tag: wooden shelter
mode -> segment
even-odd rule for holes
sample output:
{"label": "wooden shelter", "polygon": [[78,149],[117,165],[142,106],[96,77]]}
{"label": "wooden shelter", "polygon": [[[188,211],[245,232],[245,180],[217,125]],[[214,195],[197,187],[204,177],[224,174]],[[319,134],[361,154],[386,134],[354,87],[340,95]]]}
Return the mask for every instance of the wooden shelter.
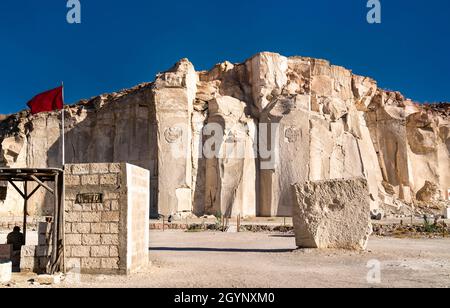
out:
{"label": "wooden shelter", "polygon": [[[52,248],[50,272],[52,274],[58,271],[63,271],[64,267],[64,262],[63,258],[64,252],[64,196],[64,187],[63,183],[64,177],[64,172],[62,169],[50,168],[32,169],[34,168],[22,168],[18,169],[12,168],[0,168],[0,181],[9,182],[21,196],[24,200],[23,230],[24,238],[26,242],[28,201],[40,188],[45,189],[54,196],[54,208],[52,220],[53,225],[52,234]],[[29,190],[29,183],[32,182],[38,184],[33,190]],[[23,192],[16,183],[23,183]],[[54,183],[53,188],[49,187],[48,183]]]}

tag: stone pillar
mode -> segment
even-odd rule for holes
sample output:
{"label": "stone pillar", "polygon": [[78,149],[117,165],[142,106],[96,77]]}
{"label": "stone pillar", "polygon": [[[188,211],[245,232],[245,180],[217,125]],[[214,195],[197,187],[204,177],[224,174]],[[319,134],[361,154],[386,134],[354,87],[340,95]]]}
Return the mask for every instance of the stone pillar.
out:
{"label": "stone pillar", "polygon": [[85,273],[113,273],[126,274],[135,272],[148,265],[149,217],[149,185],[149,171],[129,164],[115,164],[101,163],[99,164],[83,164],[67,165],[65,173],[65,254],[66,266],[67,270],[78,269]]}
{"label": "stone pillar", "polygon": [[253,119],[246,116],[244,112],[246,104],[232,97],[219,97],[209,102],[208,133],[212,135],[207,137],[205,149],[208,153],[204,153],[208,158],[206,165],[206,212],[215,215],[220,214],[226,217],[247,216],[256,216],[256,155],[255,151],[256,135],[256,125]]}
{"label": "stone pillar", "polygon": [[[308,178],[308,173],[310,142],[309,127],[309,116],[308,112],[302,109],[302,101],[307,103],[307,97],[298,97],[298,101],[280,101],[273,109],[266,113],[263,113],[260,119],[260,146],[262,145],[261,138],[266,138],[261,132],[262,125],[267,125],[268,139],[274,141],[275,148],[271,150],[272,154],[273,163],[267,163],[267,159],[261,159],[260,182],[260,211],[259,215],[267,217],[286,216],[292,216],[292,206],[293,202],[290,187],[293,183],[306,181]],[[273,128],[276,135],[270,133]]]}
{"label": "stone pillar", "polygon": [[159,214],[170,215],[179,212],[192,212],[192,123],[193,103],[195,99],[197,76],[193,66],[188,60],[184,59],[175,65],[173,69],[158,76],[153,89],[154,102],[156,110],[156,117],[158,128],[158,168],[159,194],[158,198]]}
{"label": "stone pillar", "polygon": [[308,177],[309,151],[310,138],[309,133],[309,90],[310,66],[305,59],[289,59],[278,54],[270,53],[261,53],[248,60],[246,65],[251,85],[253,101],[259,120],[259,139],[258,144],[260,156],[259,186],[259,205],[258,216],[292,216],[292,195],[289,187],[294,183],[305,181]]}
{"label": "stone pillar", "polygon": [[53,223],[40,222],[38,226],[38,246],[22,246],[20,256],[20,270],[23,272],[28,272],[45,273],[49,270],[50,264],[50,260],[52,252],[52,237]]}

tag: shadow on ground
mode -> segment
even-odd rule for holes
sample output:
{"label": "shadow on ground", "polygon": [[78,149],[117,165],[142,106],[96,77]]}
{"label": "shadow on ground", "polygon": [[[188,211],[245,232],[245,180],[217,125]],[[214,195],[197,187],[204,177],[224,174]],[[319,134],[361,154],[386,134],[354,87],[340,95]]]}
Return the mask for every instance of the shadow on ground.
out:
{"label": "shadow on ground", "polygon": [[291,252],[296,249],[248,249],[226,248],[217,248],[195,247],[151,247],[148,251],[171,251],[190,252],[188,251],[197,252],[235,252],[240,253],[244,252],[255,253],[282,253]]}

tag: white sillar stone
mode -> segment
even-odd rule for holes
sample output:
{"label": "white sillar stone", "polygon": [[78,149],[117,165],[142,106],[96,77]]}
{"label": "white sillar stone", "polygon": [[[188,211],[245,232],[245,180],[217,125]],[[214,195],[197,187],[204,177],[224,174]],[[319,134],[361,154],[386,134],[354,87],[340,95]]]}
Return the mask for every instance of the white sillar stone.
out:
{"label": "white sillar stone", "polygon": [[[66,188],[78,186],[120,186],[124,184],[124,163],[130,163],[151,171],[151,213],[153,217],[192,213],[200,217],[208,212],[206,204],[212,200],[215,207],[224,212],[232,205],[231,215],[258,216],[290,216],[292,205],[291,183],[339,178],[366,177],[369,186],[372,210],[402,203],[415,203],[417,194],[428,180],[436,189],[435,199],[448,198],[450,183],[450,132],[449,104],[429,105],[416,104],[399,93],[378,88],[375,80],[353,74],[351,70],[333,65],[325,60],[295,56],[285,57],[276,53],[264,52],[251,57],[242,64],[221,63],[206,71],[196,72],[193,64],[184,58],[171,69],[158,75],[153,83],[147,83],[115,93],[107,94],[66,107],[66,161],[77,165],[66,165]],[[2,165],[11,168],[40,168],[61,166],[61,112],[51,112],[32,115],[25,111],[9,116],[1,116],[0,148]],[[225,129],[231,129],[230,124],[242,125],[244,121],[258,135],[262,130],[259,125],[266,123],[279,124],[279,140],[272,145],[279,149],[270,165],[261,156],[255,169],[255,162],[248,158],[238,167],[231,161],[216,159],[217,166],[208,165],[201,145],[209,137],[201,131],[218,114],[223,115]],[[30,198],[29,216],[52,216],[54,203],[49,193],[41,188]],[[24,200],[9,183],[5,201],[0,200],[0,216],[22,216]],[[68,192],[66,200],[74,201],[78,192]],[[235,106],[243,116],[234,122]],[[251,133],[245,139],[251,148]],[[66,208],[70,210],[80,205],[68,204]],[[119,199],[105,194],[105,200]],[[261,139],[257,138],[255,146],[261,146]],[[118,176],[109,177],[107,171]]]}
{"label": "white sillar stone", "polygon": [[366,249],[369,237],[372,232],[372,227],[370,217],[370,204],[369,191],[367,181],[363,178],[355,178],[353,179],[319,181],[293,185],[293,190],[295,201],[293,212],[293,220],[297,246],[301,248],[318,248],[322,249],[331,248],[355,250],[362,250]]}
{"label": "white sillar stone", "polygon": [[0,260],[0,283],[7,283],[11,281],[12,275],[12,262],[10,261],[4,261]]}

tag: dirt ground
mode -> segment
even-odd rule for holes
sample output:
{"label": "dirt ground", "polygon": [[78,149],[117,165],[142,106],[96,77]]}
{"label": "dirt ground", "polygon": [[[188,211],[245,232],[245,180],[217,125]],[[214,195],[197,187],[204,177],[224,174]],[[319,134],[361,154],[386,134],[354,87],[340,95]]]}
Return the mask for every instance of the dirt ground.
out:
{"label": "dirt ground", "polygon": [[[259,233],[227,233],[215,232],[151,231],[150,258],[152,265],[146,270],[130,277],[81,275],[76,282],[64,282],[56,287],[192,287],[196,288],[215,287],[219,288],[242,287],[258,288],[287,287],[450,287],[450,239],[401,239],[372,237],[367,252],[352,252],[337,250],[296,250],[294,239],[291,235]],[[377,260],[381,266],[380,283],[371,284],[366,280],[369,272],[368,262],[372,260]],[[15,274],[12,287],[34,286],[27,282],[31,275]]]}

